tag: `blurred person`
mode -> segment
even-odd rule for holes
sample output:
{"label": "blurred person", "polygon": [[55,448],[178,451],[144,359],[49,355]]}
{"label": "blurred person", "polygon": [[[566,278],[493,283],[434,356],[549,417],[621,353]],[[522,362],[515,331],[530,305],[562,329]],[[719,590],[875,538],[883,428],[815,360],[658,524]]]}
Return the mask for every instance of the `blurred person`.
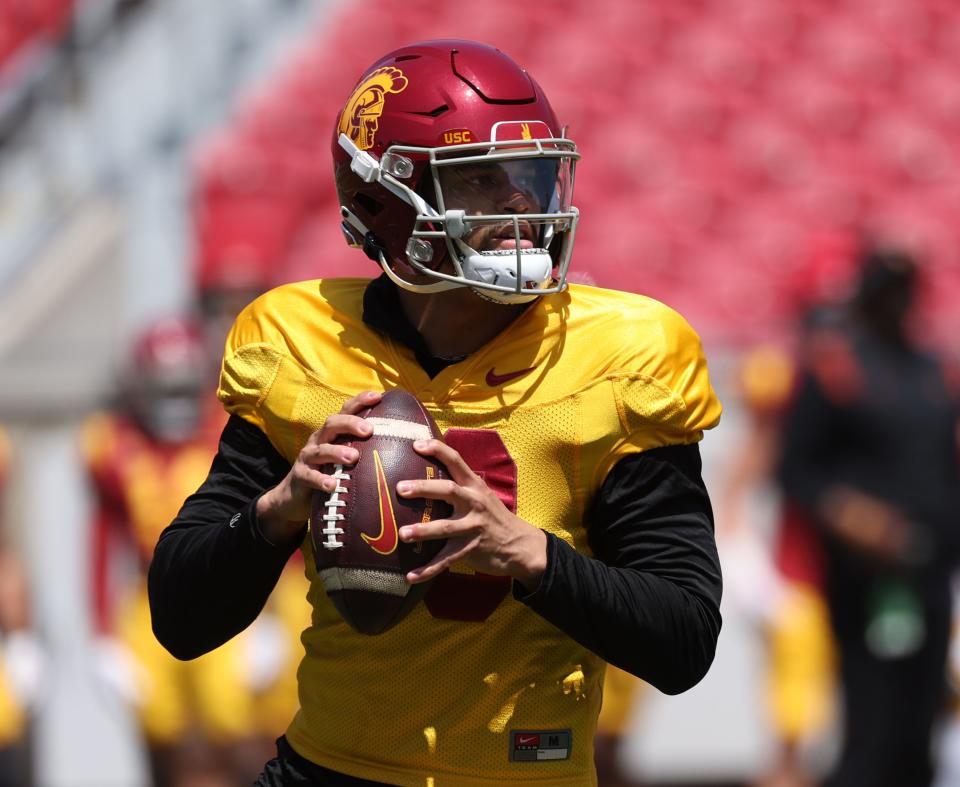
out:
{"label": "blurred person", "polygon": [[29,764],[30,754],[29,732],[31,711],[38,700],[43,676],[45,658],[42,648],[32,630],[28,583],[25,568],[10,540],[3,518],[3,496],[9,463],[9,443],[5,431],[0,427],[0,787],[21,787],[32,783]]}
{"label": "blurred person", "polygon": [[804,787],[814,782],[821,765],[816,756],[835,719],[835,651],[823,589],[823,558],[812,521],[781,487],[777,476],[786,417],[796,393],[799,375],[819,337],[832,335],[845,320],[847,302],[855,282],[857,262],[864,242],[858,231],[832,230],[811,237],[805,260],[786,281],[786,304],[794,324],[791,335],[780,341],[764,340],[744,351],[736,364],[734,386],[746,417],[745,434],[730,458],[718,501],[718,539],[731,601],[762,630],[766,651],[765,688],[767,716],[774,741],[773,757],[755,782],[762,787]]}
{"label": "blurred person", "polygon": [[[122,402],[114,411],[93,415],[83,427],[83,450],[95,499],[96,516],[93,531],[92,601],[96,631],[98,661],[102,683],[136,710],[148,748],[154,780],[157,785],[230,785],[254,779],[260,765],[250,766],[248,749],[266,720],[258,714],[254,695],[272,684],[289,653],[277,659],[278,632],[261,627],[192,663],[180,663],[163,649],[152,634],[146,592],[146,571],[159,533],[207,474],[224,418],[217,408],[209,407],[209,363],[199,325],[188,319],[167,317],[148,327],[135,342],[122,389]],[[294,710],[288,706],[285,721],[272,720],[279,732]],[[286,650],[288,640],[281,636],[279,645]]]}
{"label": "blurred person", "polygon": [[[760,787],[807,787],[814,782],[813,766],[806,755],[832,723],[835,687],[833,643],[822,587],[822,558],[810,524],[794,503],[777,492],[776,470],[783,437],[784,417],[794,393],[798,364],[804,340],[815,333],[819,320],[808,313],[796,350],[780,344],[764,343],[749,349],[738,362],[736,387],[747,418],[746,435],[733,453],[718,504],[718,541],[729,594],[736,606],[762,630],[766,649],[765,688],[767,716],[774,741],[773,758],[754,783]],[[771,521],[760,521],[764,513]]]}
{"label": "blurred person", "polygon": [[932,781],[931,736],[946,704],[946,661],[951,622],[950,576],[957,560],[960,499],[957,453],[958,408],[937,358],[917,349],[908,329],[918,273],[912,257],[896,251],[869,248],[862,254],[859,281],[844,324],[817,337],[786,420],[781,474],[786,492],[814,523],[823,555],[823,584],[837,651],[842,692],[843,738],[839,759],[826,781],[827,787],[923,787]]}
{"label": "blurred person", "polygon": [[[149,577],[156,636],[179,658],[195,658],[229,639],[255,619],[292,552],[303,549],[314,607],[299,675],[301,708],[257,784],[593,784],[593,736],[606,660],[673,694],[688,689],[707,672],[717,644],[721,582],[708,496],[700,475],[699,439],[721,416],[698,338],[675,312],[645,297],[564,283],[579,213],[570,204],[575,152],[538,85],[517,64],[495,48],[463,40],[414,44],[388,54],[363,74],[335,125],[333,149],[344,234],[382,266],[381,278],[307,281],[274,289],[240,314],[226,345],[219,395],[230,415],[211,474],[159,540]],[[356,414],[379,401],[382,389],[403,386],[419,395],[446,433],[446,439],[414,444],[449,468],[453,480],[402,482],[395,495],[447,500],[456,515],[399,531],[406,542],[451,537],[431,564],[406,576],[407,582],[435,581],[424,599],[401,624],[374,638],[348,629],[327,596],[313,558],[306,522],[313,494],[340,486],[322,467],[356,462],[357,454],[336,437],[369,435],[369,425]]]}
{"label": "blurred person", "polygon": [[[255,775],[298,709],[296,671],[303,649],[299,637],[310,621],[310,607],[303,584],[303,559],[298,553],[288,562],[255,625],[246,634],[247,648],[250,653],[252,685],[254,692],[255,744],[245,748],[242,753]],[[208,238],[201,242],[194,268],[194,281],[198,317],[211,366],[209,398],[205,401],[216,412],[209,417],[222,428],[227,416],[216,401],[216,384],[225,341],[236,318],[245,307],[271,287],[274,267],[264,252],[247,243],[231,241],[223,245]],[[202,232],[199,220],[195,231]]]}
{"label": "blurred person", "polygon": [[233,247],[228,249],[206,250],[196,262],[195,275],[195,290],[198,315],[212,368],[210,386],[215,387],[225,340],[238,314],[250,303],[271,286],[270,267],[267,261],[249,249]]}
{"label": "blurred person", "polygon": [[955,575],[953,585],[953,621],[948,661],[948,680],[950,688],[949,716],[940,733],[938,742],[936,762],[937,772],[935,782],[936,787],[952,787],[960,783],[960,576]]}

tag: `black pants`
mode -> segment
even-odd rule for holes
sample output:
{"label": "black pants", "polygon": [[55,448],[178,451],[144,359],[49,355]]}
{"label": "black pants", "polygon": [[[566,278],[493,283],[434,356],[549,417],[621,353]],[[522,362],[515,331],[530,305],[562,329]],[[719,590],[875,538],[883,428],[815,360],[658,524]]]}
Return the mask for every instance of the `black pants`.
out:
{"label": "black pants", "polygon": [[824,787],[927,787],[933,779],[931,740],[935,722],[946,709],[947,696],[946,665],[950,625],[949,600],[943,599],[926,606],[927,640],[919,652],[907,658],[891,660],[881,660],[868,650],[860,629],[844,632],[845,636],[838,642],[844,702],[844,742],[839,761]]}
{"label": "black pants", "polygon": [[384,787],[385,783],[366,780],[338,773],[322,767],[306,759],[293,750],[284,736],[277,739],[278,756],[268,762],[254,787]]}

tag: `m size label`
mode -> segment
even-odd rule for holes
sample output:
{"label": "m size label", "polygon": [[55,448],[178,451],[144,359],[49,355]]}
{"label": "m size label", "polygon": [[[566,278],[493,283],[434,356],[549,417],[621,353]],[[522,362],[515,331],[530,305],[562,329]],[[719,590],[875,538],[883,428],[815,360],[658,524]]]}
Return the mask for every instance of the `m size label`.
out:
{"label": "m size label", "polygon": [[532,761],[565,760],[570,758],[572,732],[569,730],[512,730],[510,734],[510,760],[515,761]]}

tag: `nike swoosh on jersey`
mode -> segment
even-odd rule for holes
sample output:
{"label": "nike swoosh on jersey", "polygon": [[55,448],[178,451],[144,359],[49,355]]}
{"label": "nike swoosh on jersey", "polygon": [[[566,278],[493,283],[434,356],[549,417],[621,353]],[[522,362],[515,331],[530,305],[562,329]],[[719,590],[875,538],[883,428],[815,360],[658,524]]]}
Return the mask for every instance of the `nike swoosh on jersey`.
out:
{"label": "nike swoosh on jersey", "polygon": [[381,520],[381,526],[380,533],[374,538],[362,532],[361,537],[374,551],[382,555],[389,555],[396,550],[398,543],[398,529],[392,503],[392,499],[379,454],[375,449],[374,453]]}
{"label": "nike swoosh on jersey", "polygon": [[503,374],[497,374],[493,367],[487,372],[485,380],[486,384],[490,387],[498,387],[528,374],[536,368],[535,366]]}

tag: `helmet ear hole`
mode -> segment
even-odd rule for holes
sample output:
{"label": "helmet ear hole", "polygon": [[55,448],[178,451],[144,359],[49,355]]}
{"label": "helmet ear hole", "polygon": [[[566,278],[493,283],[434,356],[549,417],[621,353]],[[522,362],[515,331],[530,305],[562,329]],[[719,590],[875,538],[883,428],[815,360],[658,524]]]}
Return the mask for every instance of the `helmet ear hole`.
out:
{"label": "helmet ear hole", "polygon": [[426,166],[415,189],[416,193],[420,196],[430,205],[437,206],[438,204],[437,196],[432,173],[429,166]]}
{"label": "helmet ear hole", "polygon": [[366,193],[362,192],[357,192],[354,196],[354,200],[358,206],[364,210],[369,216],[375,216],[383,210],[384,205]]}

